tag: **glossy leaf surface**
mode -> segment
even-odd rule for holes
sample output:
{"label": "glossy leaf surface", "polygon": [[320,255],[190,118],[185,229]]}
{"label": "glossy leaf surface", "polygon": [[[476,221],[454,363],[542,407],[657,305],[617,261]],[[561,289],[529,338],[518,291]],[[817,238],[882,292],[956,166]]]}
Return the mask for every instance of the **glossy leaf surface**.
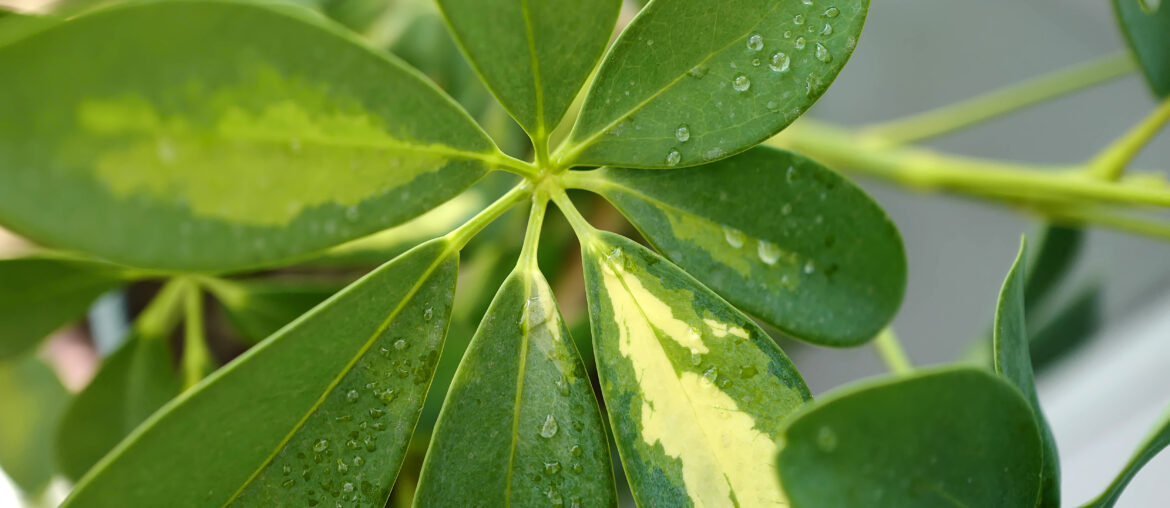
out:
{"label": "glossy leaf surface", "polygon": [[617,446],[635,499],[642,506],[708,505],[775,506],[785,503],[776,475],[775,460],[782,420],[811,397],[807,388],[791,362],[759,326],[668,261],[622,236],[596,231],[582,239],[588,301],[599,376]]}
{"label": "glossy leaf surface", "polygon": [[1140,446],[1130,461],[1103,493],[1097,498],[1085,505],[1085,508],[1110,508],[1116,503],[1129,483],[1142,467],[1170,444],[1170,411],[1160,421],[1146,439]]}
{"label": "glossy leaf surface", "polygon": [[998,301],[994,329],[995,370],[1024,394],[1033,409],[1043,444],[1043,473],[1040,506],[1049,507],[1059,507],[1060,485],[1059,460],[1056,445],[1049,426],[1043,414],[1035,387],[1025,313],[1025,269],[1023,264],[1026,254],[1026,244],[1022,241],[1019,253],[1003,284]]}
{"label": "glossy leaf surface", "polygon": [[247,2],[182,0],[133,4],[87,14],[0,48],[0,96],[11,97],[0,118],[0,223],[41,243],[83,251],[134,266],[208,270],[254,266],[314,251],[405,221],[449,199],[482,176],[499,151],[463,111],[417,73],[395,59],[369,49],[321,18]]}
{"label": "glossy leaf surface", "polygon": [[1113,6],[1127,40],[1143,70],[1150,85],[1156,96],[1164,98],[1170,96],[1170,8],[1163,3],[1152,0],[1113,0]]}
{"label": "glossy leaf surface", "polygon": [[868,0],[840,0],[832,3],[764,0],[657,0],[649,4],[623,32],[605,58],[560,159],[574,165],[611,165],[651,168],[698,165],[742,151],[774,135],[798,117],[819,98],[844,65],[856,45],[868,8]]}
{"label": "glossy leaf surface", "polygon": [[780,478],[794,508],[880,507],[901,508],[952,506],[987,507],[1034,507],[1038,498],[1041,465],[1041,443],[1028,402],[1013,387],[983,370],[957,369],[914,374],[910,377],[888,379],[825,396],[793,418],[784,432],[784,446],[779,455]]}
{"label": "glossy leaf surface", "polygon": [[341,283],[316,280],[279,280],[261,279],[227,280],[218,279],[207,285],[207,289],[214,295],[223,308],[230,322],[243,339],[252,342],[259,342],[291,322],[341,289]]}
{"label": "glossy leaf surface", "polygon": [[0,415],[0,467],[22,491],[35,495],[48,485],[55,471],[52,456],[52,438],[61,412],[68,401],[68,394],[50,367],[34,356],[29,355],[19,358],[0,362],[0,399],[4,405]]}
{"label": "glossy leaf surface", "polygon": [[621,6],[621,0],[438,0],[439,5],[467,56],[492,91],[511,114],[534,138],[546,137],[556,127],[601,55],[612,32]]}
{"label": "glossy leaf surface", "polygon": [[168,505],[180,507],[342,504],[383,507],[397,474],[434,371],[448,323],[458,257],[445,239],[426,243],[380,267],[253,348],[156,413],[99,464],[79,484],[65,506],[83,507]]}
{"label": "glossy leaf surface", "polygon": [[55,257],[35,256],[0,260],[0,359],[9,358],[28,350],[58,328],[83,315],[88,307],[98,296],[125,283],[125,274],[121,269],[105,264]]}
{"label": "glossy leaf surface", "polygon": [[659,251],[739,307],[796,337],[824,345],[851,346],[866,342],[891,320],[901,302],[906,282],[906,259],[898,231],[878,205],[854,184],[820,165],[793,153],[761,147],[709,165],[664,172],[608,167],[576,178],[582,186],[599,193],[613,203]]}
{"label": "glossy leaf surface", "polygon": [[519,267],[502,285],[465,354],[451,386],[428,451],[415,499],[417,506],[617,506],[606,435],[588,375],[557,309],[551,289],[539,272]]}
{"label": "glossy leaf surface", "polygon": [[171,332],[177,327],[184,287],[183,283],[171,283],[165,287],[137,319],[127,339],[120,348],[104,360],[96,375],[84,389],[74,397],[64,413],[56,435],[55,451],[58,465],[67,478],[77,480],[152,413],[180,392],[181,381],[174,367],[174,360],[168,344]]}

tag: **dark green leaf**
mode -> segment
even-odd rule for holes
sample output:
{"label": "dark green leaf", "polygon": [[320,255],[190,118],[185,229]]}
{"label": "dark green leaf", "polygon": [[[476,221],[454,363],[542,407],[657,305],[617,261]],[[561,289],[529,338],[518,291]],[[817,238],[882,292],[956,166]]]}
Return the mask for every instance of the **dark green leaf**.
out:
{"label": "dark green leaf", "polygon": [[168,342],[171,333],[178,323],[184,287],[182,283],[173,282],[164,288],[146,310],[137,318],[129,337],[123,345],[103,362],[97,374],[85,389],[74,398],[64,413],[56,437],[57,464],[65,475],[74,480],[78,479],[152,413],[180,392],[181,381],[175,370]]}
{"label": "dark green leaf", "polygon": [[891,320],[901,302],[906,282],[906,259],[899,232],[878,205],[855,185],[817,163],[793,153],[760,147],[717,163],[667,172],[611,168],[571,175],[570,182],[603,195],[617,207],[658,250],[733,303],[795,337],[830,346],[851,346],[866,342]]}
{"label": "dark green leaf", "polygon": [[502,285],[462,361],[450,389],[429,447],[415,499],[417,506],[520,506],[563,505],[617,506],[606,435],[588,375],[556,307],[552,292],[544,278],[535,270],[519,268]]}
{"label": "dark green leaf", "polygon": [[1073,269],[1084,244],[1084,230],[1077,228],[1050,224],[1044,227],[1036,244],[1036,253],[1030,261],[1024,291],[1025,307],[1029,309],[1038,309],[1045,305],[1054,291]]}
{"label": "dark green leaf", "polygon": [[1085,505],[1085,508],[1110,508],[1117,502],[1126,487],[1140,469],[1161,451],[1170,445],[1170,412],[1168,412],[1155,427],[1147,438],[1142,444],[1126,466],[1100,496]]}
{"label": "dark green leaf", "polygon": [[856,45],[868,8],[868,0],[844,0],[832,3],[762,0],[657,0],[650,3],[624,31],[605,58],[568,141],[558,151],[558,161],[573,165],[611,165],[652,168],[696,165],[738,153],[774,135],[798,117],[819,98],[844,65]]}
{"label": "dark green leaf", "polygon": [[1062,306],[1055,309],[1047,319],[1035,321],[1029,315],[1030,354],[1034,371],[1040,374],[1045,368],[1055,365],[1058,361],[1084,344],[1099,330],[1103,317],[1104,302],[1101,287],[1095,284],[1082,290]]}
{"label": "dark green leaf", "polygon": [[37,256],[31,257],[0,260],[0,359],[10,358],[33,347],[42,339],[60,327],[84,314],[86,310],[98,296],[124,283],[127,274],[119,268],[99,263],[61,257]]}
{"label": "dark green leaf", "polygon": [[216,279],[207,283],[207,288],[223,307],[228,319],[244,340],[258,342],[272,334],[341,289],[342,283],[313,279],[299,280],[287,279],[258,279],[232,280]]}
{"label": "dark green leaf", "polygon": [[[0,49],[0,95],[11,98],[0,119],[0,193],[0,222],[38,242],[89,252],[131,265],[183,269],[224,269],[258,265],[322,249],[407,220],[451,198],[480,178],[501,155],[489,139],[451,100],[402,63],[371,50],[317,16],[250,3],[186,0],[154,2],[116,7],[81,16]],[[44,202],[86,204],[45,208]],[[93,41],[102,41],[101,51],[94,51]]]}
{"label": "dark green leaf", "polygon": [[782,420],[811,397],[807,388],[791,362],[759,326],[674,265],[648,249],[613,233],[595,232],[581,238],[594,345],[600,381],[615,438],[634,499],[642,506],[724,505],[767,506],[782,504],[784,497],[776,478],[775,459]]}
{"label": "dark green leaf", "polygon": [[297,505],[342,502],[350,506],[384,506],[415,425],[440,352],[449,317],[458,256],[449,240],[441,239],[424,244],[370,273],[221,369],[153,415],[82,479],[65,505],[78,507],[169,506],[187,507]]}
{"label": "dark green leaf", "polygon": [[793,508],[839,508],[990,507],[1032,507],[1037,503],[1040,482],[1041,444],[1031,409],[1016,389],[983,370],[961,368],[914,374],[846,389],[818,400],[792,419],[784,432],[784,445],[779,455],[780,478]]}
{"label": "dark green leaf", "polygon": [[1114,9],[1126,38],[1143,70],[1150,85],[1156,96],[1164,98],[1170,96],[1170,8],[1155,0],[1113,0]]}
{"label": "dark green leaf", "polygon": [[68,402],[68,395],[52,370],[35,356],[30,355],[20,358],[0,362],[0,401],[4,402],[0,413],[0,466],[19,488],[30,494],[40,493],[49,482],[55,471],[52,458],[52,439],[61,411]]}
{"label": "dark green leaf", "polygon": [[603,51],[615,24],[622,0],[437,0],[468,58],[503,105],[535,140],[545,140],[563,116]]}
{"label": "dark green leaf", "polygon": [[1054,438],[1043,414],[1035,388],[1029,350],[1029,344],[1025,314],[1025,274],[1024,261],[1026,253],[1026,242],[1022,241],[1018,255],[1004,282],[998,301],[994,327],[995,370],[1024,394],[1033,409],[1043,444],[1043,463],[1040,507],[1059,507],[1060,486],[1059,459]]}

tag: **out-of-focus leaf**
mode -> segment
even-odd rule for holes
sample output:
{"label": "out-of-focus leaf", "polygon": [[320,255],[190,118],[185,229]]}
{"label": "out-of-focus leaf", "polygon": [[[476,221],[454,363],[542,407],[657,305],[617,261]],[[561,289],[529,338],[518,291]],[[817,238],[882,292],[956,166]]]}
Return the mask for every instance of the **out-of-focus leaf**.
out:
{"label": "out-of-focus leaf", "polygon": [[1113,5],[1123,32],[1138,61],[1141,65],[1147,79],[1156,96],[1164,98],[1170,96],[1170,7],[1157,0],[1113,0]]}
{"label": "out-of-focus leaf", "polygon": [[431,241],[383,265],[254,347],[154,414],[82,479],[64,505],[76,507],[171,506],[183,507],[296,505],[309,506],[324,502],[369,507],[384,507],[398,471],[432,377],[449,319],[459,253],[447,238]]}
{"label": "out-of-focus leaf", "polygon": [[1124,468],[1102,494],[1084,506],[1084,508],[1111,508],[1121,496],[1125,488],[1142,467],[1161,451],[1170,445],[1170,412],[1168,412],[1155,427]]}
{"label": "out-of-focus leaf", "polygon": [[122,269],[107,264],[54,256],[35,256],[0,260],[0,360],[11,358],[30,349],[55,330],[80,316],[98,296],[125,283],[128,273]]}
{"label": "out-of-focus leaf", "polygon": [[784,445],[779,454],[780,479],[793,508],[933,508],[943,506],[987,507],[1035,507],[1040,487],[1042,445],[1033,414],[1026,400],[1008,383],[982,370],[960,368],[913,374],[851,387],[819,399],[792,418],[784,432]]}
{"label": "out-of-focus leaf", "polygon": [[1047,319],[1036,321],[1029,319],[1030,354],[1034,371],[1038,373],[1055,364],[1066,355],[1074,351],[1088,341],[1098,330],[1103,319],[1103,297],[1100,285],[1095,284],[1084,289],[1062,306],[1053,311]]}
{"label": "out-of-focus leaf", "polygon": [[339,282],[311,279],[299,280],[287,278],[275,279],[273,278],[231,280],[215,279],[208,282],[206,287],[222,306],[230,322],[243,339],[253,343],[261,341],[340,290],[344,284]]}
{"label": "out-of-focus leaf", "polygon": [[184,283],[172,282],[166,285],[136,320],[129,337],[118,350],[104,360],[96,376],[71,402],[64,413],[56,435],[55,452],[58,466],[67,477],[76,481],[152,413],[180,392],[180,383],[167,341],[179,320]]}
{"label": "out-of-focus leaf", "polygon": [[1043,414],[1034,383],[1025,315],[1025,272],[1026,242],[1022,240],[1018,255],[1007,275],[999,296],[994,326],[994,342],[995,370],[1024,394],[1033,410],[1043,443],[1043,456],[1040,507],[1060,507],[1060,468],[1056,445],[1049,426]]}
{"label": "out-of-focus leaf", "polygon": [[0,453],[0,466],[19,488],[30,494],[40,493],[49,482],[55,471],[52,458],[52,439],[61,411],[68,402],[68,395],[53,371],[36,357],[30,355],[0,362]]}
{"label": "out-of-focus leaf", "polygon": [[[9,98],[0,118],[0,208],[0,223],[40,243],[66,247],[130,265],[172,269],[223,270],[257,266],[311,253],[407,221],[453,197],[484,175],[503,155],[461,108],[416,72],[390,56],[372,50],[328,21],[300,10],[226,0],[175,0],[131,4],[89,13],[0,48],[0,95]],[[86,206],[48,206],[44,203],[82,203]]]}
{"label": "out-of-focus leaf", "polygon": [[797,338],[829,346],[854,346],[868,341],[890,321],[900,305],[906,282],[906,259],[899,232],[881,208],[856,185],[811,160],[789,152],[763,147],[708,165],[665,172],[611,168],[571,175],[569,181],[607,197],[638,229],[655,248],[736,305]]}
{"label": "out-of-focus leaf", "polygon": [[811,398],[808,389],[793,365],[770,337],[751,320],[673,264],[629,239],[608,232],[592,231],[581,237],[594,347],[600,381],[614,435],[633,496],[640,506],[734,505],[749,506],[782,506],[785,500],[777,479],[775,458],[782,420]]}
{"label": "out-of-focus leaf", "polygon": [[1027,309],[1039,309],[1046,304],[1054,291],[1073,269],[1084,244],[1084,229],[1057,225],[1046,225],[1041,232],[1038,241],[1034,242],[1036,253],[1028,264],[1027,277],[1024,290],[1024,304]]}
{"label": "out-of-focus leaf", "polygon": [[60,22],[60,18],[53,16],[7,11],[0,5],[0,47],[9,44],[40,31]]}

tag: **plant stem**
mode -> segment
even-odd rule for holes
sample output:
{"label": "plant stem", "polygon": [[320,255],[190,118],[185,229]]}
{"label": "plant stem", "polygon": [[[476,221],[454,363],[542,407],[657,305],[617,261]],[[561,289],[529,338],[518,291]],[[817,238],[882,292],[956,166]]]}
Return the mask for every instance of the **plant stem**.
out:
{"label": "plant stem", "polygon": [[185,331],[182,364],[182,368],[184,379],[184,390],[191,388],[199,382],[206,374],[212,370],[211,356],[207,346],[203,320],[203,296],[201,288],[192,281],[188,280],[184,282],[187,289],[186,294],[184,327]]}
{"label": "plant stem", "polygon": [[1124,135],[1103,150],[1087,164],[1086,172],[1098,178],[1108,181],[1114,181],[1120,178],[1129,164],[1170,119],[1170,99],[1167,99],[1141,122]]}
{"label": "plant stem", "polygon": [[460,250],[478,233],[485,227],[517,203],[528,197],[532,191],[532,183],[527,180],[514,187],[479,213],[457,228],[446,235],[455,250]]}
{"label": "plant stem", "polygon": [[533,196],[524,242],[517,266],[533,270],[538,270],[537,256],[542,227],[547,207],[548,198],[541,194]]}
{"label": "plant stem", "polygon": [[874,340],[874,345],[876,350],[888,368],[892,373],[900,375],[909,373],[913,371],[913,366],[905,352],[897,337],[891,328],[887,327],[880,332]]}
{"label": "plant stem", "polygon": [[859,134],[876,142],[891,146],[920,140],[959,130],[1017,110],[1123,76],[1136,69],[1136,63],[1127,51],[1057,71],[1013,85],[996,90],[953,104],[903,118],[877,124],[861,129]]}
{"label": "plant stem", "polygon": [[529,179],[537,178],[539,176],[541,167],[510,156],[501,152],[497,156],[495,160],[495,165],[506,171],[510,172]]}
{"label": "plant stem", "polygon": [[187,284],[184,279],[170,279],[163,286],[146,307],[134,320],[133,327],[140,337],[151,339],[157,338],[164,339],[173,330],[182,314],[180,304],[186,296]]}
{"label": "plant stem", "polygon": [[577,236],[583,243],[589,238],[591,238],[596,230],[588,222],[580,213],[572,202],[562,188],[555,188],[550,194],[551,199],[566,218]]}

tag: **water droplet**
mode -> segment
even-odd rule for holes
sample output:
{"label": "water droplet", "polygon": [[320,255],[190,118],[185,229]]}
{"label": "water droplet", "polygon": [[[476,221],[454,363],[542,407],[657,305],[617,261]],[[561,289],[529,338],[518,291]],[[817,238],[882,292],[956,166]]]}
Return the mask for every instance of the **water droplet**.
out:
{"label": "water droplet", "polygon": [[763,38],[759,33],[753,34],[747,39],[747,48],[751,51],[760,51],[763,47]]}
{"label": "water droplet", "polygon": [[680,163],[681,159],[681,153],[676,149],[672,149],[667,155],[665,161],[668,166],[675,166]]}
{"label": "water droplet", "polygon": [[386,389],[381,392],[378,395],[379,400],[384,404],[390,404],[396,397],[396,392],[390,389]]}
{"label": "water droplet", "polygon": [[675,134],[676,138],[679,142],[687,142],[690,138],[690,132],[688,124],[681,124],[676,130]]}
{"label": "water droplet", "polygon": [[563,499],[560,493],[555,490],[555,487],[549,486],[546,491],[546,495],[549,499],[550,503],[556,506],[560,506],[563,505]]}
{"label": "water droplet", "polygon": [[357,206],[351,206],[346,209],[345,216],[346,219],[351,222],[354,222],[358,220],[360,216],[359,210]]}
{"label": "water droplet", "polygon": [[[581,504],[581,499],[577,497],[572,497],[570,503],[570,508],[580,508]],[[576,465],[575,470],[580,467],[580,465]]]}
{"label": "water droplet", "polygon": [[284,480],[281,485],[285,488],[290,488],[294,486],[295,484],[295,480],[291,478]]}
{"label": "water droplet", "polygon": [[766,241],[760,240],[758,246],[757,253],[762,262],[770,266],[776,264],[781,254],[781,250],[776,244]]}
{"label": "water droplet", "polygon": [[395,349],[400,351],[406,348],[406,341],[403,339],[399,339],[395,341],[393,345]]}
{"label": "water droplet", "polygon": [[849,51],[853,50],[857,44],[857,38],[851,35],[846,40],[846,50]]}
{"label": "water droplet", "polygon": [[552,438],[558,432],[558,425],[554,416],[552,415],[548,415],[545,420],[540,429],[540,435],[545,438]]}
{"label": "water droplet", "polygon": [[353,483],[349,482],[345,482],[342,486],[342,490],[345,492],[350,492],[354,491],[354,487]]}
{"label": "water droplet", "polygon": [[740,367],[739,372],[739,376],[745,379],[749,379],[755,376],[758,372],[755,366],[749,365],[745,365]]}
{"label": "water droplet", "polygon": [[756,58],[752,60],[752,65],[755,67],[759,67],[761,64],[761,62],[759,58]]}
{"label": "water droplet", "polygon": [[358,391],[352,389],[347,392],[346,397],[347,401],[352,402],[356,402],[360,396]]}
{"label": "water droplet", "polygon": [[556,381],[556,385],[561,396],[568,396],[570,391],[570,387],[568,381],[562,378]]}
{"label": "water droplet", "polygon": [[356,466],[360,467],[364,465],[364,458],[360,456],[355,455],[353,458],[353,464]]}
{"label": "water droplet", "polygon": [[789,183],[794,183],[797,179],[796,171],[794,167],[790,165],[786,172],[786,181]]}
{"label": "water droplet", "polygon": [[714,147],[704,152],[704,158],[707,160],[713,160],[721,157],[725,154],[724,150],[720,147]]}
{"label": "water droplet", "polygon": [[705,371],[702,376],[702,380],[703,384],[709,386],[715,383],[718,378],[718,371],[715,366],[711,366]]}
{"label": "water droplet", "polygon": [[606,261],[615,260],[622,257],[623,253],[621,247],[614,247],[610,252],[606,254]]}
{"label": "water droplet", "polygon": [[822,62],[827,63],[832,62],[832,57],[827,48],[822,44],[818,42],[815,48],[815,57]]}
{"label": "water droplet", "polygon": [[803,5],[807,6],[811,6],[813,4],[813,0],[801,0]]}
{"label": "water droplet", "polygon": [[821,80],[819,75],[815,73],[810,73],[806,78],[806,94],[810,97],[814,95],[819,91],[821,84]]}
{"label": "water droplet", "polygon": [[781,211],[783,215],[789,215],[792,211],[792,207],[791,203],[786,203],[782,206]]}
{"label": "water droplet", "polygon": [[775,112],[779,110],[779,103],[775,101],[768,101],[766,105],[766,108],[770,111]]}
{"label": "water droplet", "polygon": [[811,259],[804,264],[803,270],[805,274],[812,274],[815,270],[815,264]]}
{"label": "water droplet", "polygon": [[323,452],[327,449],[329,444],[328,440],[320,439],[313,445],[313,450],[318,453]]}
{"label": "water droplet", "polygon": [[545,469],[545,473],[551,475],[559,473],[561,469],[561,465],[555,461],[550,462],[546,462],[544,465]]}
{"label": "water droplet", "polygon": [[376,419],[381,417],[385,414],[383,410],[376,408],[372,408],[369,410],[369,414],[371,417]]}
{"label": "water droplet", "polygon": [[803,25],[805,21],[805,16],[802,14],[796,14],[793,19],[793,23],[796,25]]}
{"label": "water droplet", "polygon": [[791,31],[786,31],[783,33],[783,37],[786,39],[790,39],[792,36],[793,35]]}
{"label": "water droplet", "polygon": [[687,73],[692,77],[698,79],[702,79],[706,75],[708,71],[707,67],[700,64],[693,67]]}
{"label": "water droplet", "polygon": [[579,463],[573,463],[571,467],[574,473],[579,473],[583,472],[583,466]]}
{"label": "water droplet", "polygon": [[840,13],[839,9],[835,7],[830,7],[824,11],[823,15],[829,18],[833,18],[837,17]]}
{"label": "water droplet", "polygon": [[794,43],[794,48],[798,50],[803,50],[806,46],[806,41],[804,37],[797,37]]}
{"label": "water droplet", "polygon": [[691,348],[690,353],[690,360],[693,366],[699,366],[702,362],[702,354],[695,348]]}
{"label": "water droplet", "polygon": [[725,239],[730,246],[737,249],[743,246],[745,239],[744,233],[736,229],[726,226],[723,227]]}
{"label": "water droplet", "polygon": [[372,437],[368,437],[363,440],[364,447],[367,451],[372,452],[376,451],[377,446],[376,445],[376,440]]}
{"label": "water droplet", "polygon": [[741,73],[736,76],[733,80],[732,85],[735,90],[739,92],[745,92],[749,89],[751,85],[750,80],[747,76]]}
{"label": "water droplet", "polygon": [[833,452],[836,448],[838,444],[838,438],[834,431],[830,427],[824,426],[818,430],[816,438],[817,445],[824,453]]}
{"label": "water droplet", "polygon": [[769,66],[774,72],[786,72],[790,66],[790,59],[783,51],[772,54]]}
{"label": "water droplet", "polygon": [[582,449],[579,445],[575,445],[570,448],[570,452],[573,456],[577,456],[577,457],[581,456],[583,452]]}
{"label": "water droplet", "polygon": [[342,459],[338,458],[340,459],[337,459],[337,470],[338,472],[343,474],[347,472],[348,472],[348,466],[344,463]]}
{"label": "water droplet", "polygon": [[833,27],[829,24],[826,23],[822,29],[820,33],[821,35],[826,36],[832,35],[833,31]]}

